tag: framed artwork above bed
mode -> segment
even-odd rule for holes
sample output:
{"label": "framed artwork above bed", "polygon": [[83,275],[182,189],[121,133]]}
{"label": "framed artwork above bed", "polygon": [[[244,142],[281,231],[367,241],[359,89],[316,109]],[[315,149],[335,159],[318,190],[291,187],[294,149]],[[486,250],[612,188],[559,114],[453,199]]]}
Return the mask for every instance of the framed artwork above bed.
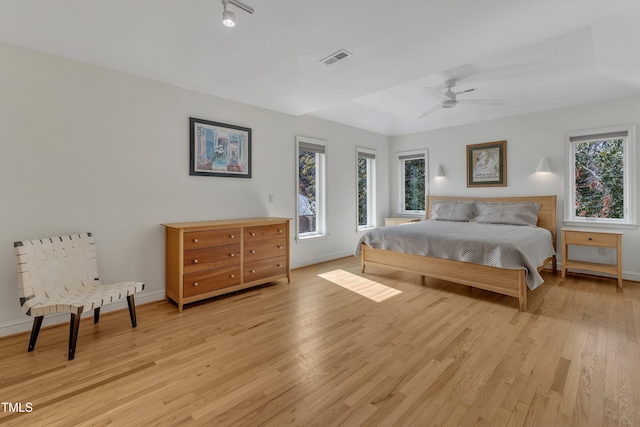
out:
{"label": "framed artwork above bed", "polygon": [[486,143],[467,145],[466,150],[467,187],[492,187],[507,186],[506,140]]}

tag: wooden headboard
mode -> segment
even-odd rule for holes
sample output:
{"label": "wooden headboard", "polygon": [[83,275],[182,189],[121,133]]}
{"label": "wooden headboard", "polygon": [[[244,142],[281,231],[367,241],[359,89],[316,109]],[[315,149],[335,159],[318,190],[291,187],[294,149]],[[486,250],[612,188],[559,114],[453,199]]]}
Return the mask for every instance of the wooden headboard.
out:
{"label": "wooden headboard", "polygon": [[435,196],[427,196],[427,202],[426,219],[428,219],[432,208],[432,200],[468,201],[505,202],[535,202],[541,205],[538,215],[538,227],[544,228],[550,231],[552,235],[554,247],[556,246],[556,234],[557,229],[556,214],[556,195],[551,195],[547,196],[533,196],[511,197],[491,197],[487,198],[471,197],[457,197]]}

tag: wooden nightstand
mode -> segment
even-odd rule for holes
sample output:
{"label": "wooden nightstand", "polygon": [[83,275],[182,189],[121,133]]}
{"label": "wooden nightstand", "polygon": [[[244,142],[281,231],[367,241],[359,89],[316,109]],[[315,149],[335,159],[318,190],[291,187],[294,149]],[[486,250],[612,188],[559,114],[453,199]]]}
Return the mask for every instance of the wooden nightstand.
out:
{"label": "wooden nightstand", "polygon": [[396,225],[409,223],[414,222],[418,222],[421,220],[418,218],[385,218],[385,226]]}
{"label": "wooden nightstand", "polygon": [[[618,287],[622,288],[622,232],[573,228],[566,227],[561,229],[563,246],[562,257],[562,277],[564,280],[567,268],[576,268],[586,270],[599,271],[609,273],[617,276]],[[568,259],[568,245],[592,246],[603,248],[611,248],[616,249],[616,264],[607,264],[592,262],[572,260]]]}

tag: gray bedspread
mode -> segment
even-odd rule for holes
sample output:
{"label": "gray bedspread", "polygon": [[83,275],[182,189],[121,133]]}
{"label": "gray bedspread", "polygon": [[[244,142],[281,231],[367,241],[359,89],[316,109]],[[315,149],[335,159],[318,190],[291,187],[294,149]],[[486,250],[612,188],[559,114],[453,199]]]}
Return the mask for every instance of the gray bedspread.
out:
{"label": "gray bedspread", "polygon": [[384,227],[371,230],[361,237],[354,254],[359,256],[361,243],[366,243],[370,248],[375,248],[448,259],[509,269],[525,268],[527,286],[533,290],[544,282],[537,269],[547,258],[555,255],[551,234],[547,229],[530,226],[521,226],[428,220],[420,222]]}

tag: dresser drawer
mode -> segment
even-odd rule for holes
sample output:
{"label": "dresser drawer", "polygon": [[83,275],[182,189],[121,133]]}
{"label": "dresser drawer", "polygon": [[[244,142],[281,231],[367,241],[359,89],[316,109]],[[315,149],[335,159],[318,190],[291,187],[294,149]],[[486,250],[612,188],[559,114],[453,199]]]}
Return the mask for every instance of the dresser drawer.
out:
{"label": "dresser drawer", "polygon": [[184,232],[184,251],[188,250],[197,249],[214,246],[228,245],[240,242],[240,228],[232,228],[228,229],[224,229],[202,231]]}
{"label": "dresser drawer", "polygon": [[286,256],[280,256],[282,257],[271,258],[263,260],[254,261],[245,263],[244,274],[244,281],[249,282],[267,277],[279,275],[287,273],[286,260]]}
{"label": "dresser drawer", "polygon": [[268,239],[280,236],[286,237],[286,229],[287,225],[284,223],[276,224],[260,226],[245,227],[244,232],[244,240],[245,244],[249,242]]}
{"label": "dresser drawer", "polygon": [[184,273],[186,274],[198,271],[207,270],[224,266],[235,265],[240,265],[240,244],[212,247],[201,249],[190,250],[184,252]]}
{"label": "dresser drawer", "polygon": [[253,261],[282,256],[287,254],[286,238],[280,238],[276,239],[273,239],[249,242],[245,244],[244,257],[245,262]]}
{"label": "dresser drawer", "polygon": [[566,244],[583,245],[601,247],[610,247],[617,248],[617,237],[616,235],[600,233],[571,231],[565,234]]}
{"label": "dresser drawer", "polygon": [[183,284],[184,282],[183,292],[184,298],[212,291],[223,288],[240,284],[240,266],[235,266],[223,267],[218,269],[205,271],[184,275]]}

